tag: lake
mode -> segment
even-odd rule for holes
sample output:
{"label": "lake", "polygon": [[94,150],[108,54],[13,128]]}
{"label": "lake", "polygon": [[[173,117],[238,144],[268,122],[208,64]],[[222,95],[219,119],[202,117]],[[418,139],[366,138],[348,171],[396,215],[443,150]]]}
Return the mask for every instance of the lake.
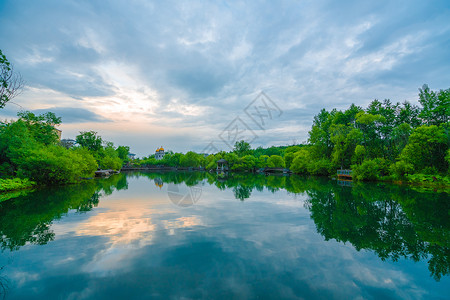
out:
{"label": "lake", "polygon": [[0,195],[0,234],[2,251],[0,257],[0,299],[165,299],[448,299],[450,294],[450,217],[450,199],[448,193],[383,183],[351,183],[319,178],[242,174],[220,175],[201,172],[139,172],[135,171],[74,185]]}

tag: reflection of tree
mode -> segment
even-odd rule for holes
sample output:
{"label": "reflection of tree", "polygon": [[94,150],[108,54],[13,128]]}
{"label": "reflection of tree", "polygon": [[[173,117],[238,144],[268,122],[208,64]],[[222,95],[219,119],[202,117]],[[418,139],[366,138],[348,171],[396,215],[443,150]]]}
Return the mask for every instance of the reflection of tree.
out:
{"label": "reflection of tree", "polygon": [[429,268],[432,275],[438,280],[444,275],[450,274],[449,249],[449,220],[448,215],[450,202],[445,198],[449,195],[442,193],[425,193],[416,191],[408,187],[382,184],[375,185],[367,184],[356,184],[353,188],[341,187],[326,178],[319,178],[292,176],[267,176],[259,174],[237,173],[231,173],[224,177],[214,174],[202,172],[173,172],[141,173],[137,172],[135,176],[145,176],[152,179],[158,177],[165,182],[178,184],[184,182],[189,186],[195,185],[205,179],[211,184],[222,190],[232,189],[235,198],[242,201],[249,198],[253,189],[260,191],[264,189],[274,192],[283,189],[296,194],[305,194],[309,196],[306,206],[310,211],[319,233],[324,236],[326,240],[333,239],[339,241],[352,243],[357,250],[366,249],[374,251],[382,260],[391,259],[395,261],[402,257],[406,257],[416,261],[429,258]]}
{"label": "reflection of tree", "polygon": [[131,172],[115,175],[107,179],[89,181],[82,184],[35,191],[1,203],[0,208],[0,246],[2,250],[9,249],[14,251],[27,243],[44,244],[54,239],[54,234],[50,228],[52,221],[63,217],[70,209],[82,213],[88,211],[97,206],[102,196],[112,194],[115,190],[128,189],[127,177],[137,177],[144,176],[150,179],[160,178],[165,183],[184,183],[191,187],[206,181],[222,190],[231,189],[236,199],[243,200],[249,198],[254,189],[261,191],[265,189],[274,192],[283,188],[291,193],[308,195],[308,200],[305,205],[309,209],[318,231],[327,240],[334,239],[341,242],[350,242],[357,250],[366,249],[374,251],[381,259],[397,260],[403,257],[417,261],[427,259],[430,272],[436,280],[450,273],[450,227],[448,194],[443,193],[421,192],[405,187],[385,184],[356,184],[352,188],[341,187],[325,178],[271,176],[233,173],[221,179],[215,174],[203,172]]}
{"label": "reflection of tree", "polygon": [[60,219],[71,210],[75,210],[79,213],[83,213],[91,210],[98,205],[101,194],[110,194],[113,190],[117,190],[127,188],[126,174],[118,174],[106,179],[88,181],[80,184],[43,189],[2,202],[0,208],[0,246],[2,250],[16,250],[27,243],[43,245],[54,239],[55,235],[50,228],[53,220]]}
{"label": "reflection of tree", "polygon": [[240,199],[242,201],[250,197],[252,189],[252,188],[246,186],[240,185],[233,187],[233,192],[236,199]]}
{"label": "reflection of tree", "polygon": [[4,276],[1,275],[2,271],[5,266],[1,266],[3,267],[0,267],[0,297],[1,299],[5,299],[7,290],[8,290],[8,279]]}
{"label": "reflection of tree", "polygon": [[330,183],[319,189],[313,189],[306,191],[310,198],[307,205],[311,212],[311,217],[316,224],[318,232],[324,236],[326,240],[333,239],[343,242],[351,242],[357,250],[364,249],[372,250],[382,259],[391,259],[395,261],[402,257],[409,258],[418,261],[431,256],[429,263],[429,268],[435,279],[439,280],[442,275],[449,274],[449,249],[448,236],[449,228],[448,213],[449,203],[443,199],[447,195],[435,194],[424,195],[405,188],[391,185],[357,185],[352,189],[339,187]]}

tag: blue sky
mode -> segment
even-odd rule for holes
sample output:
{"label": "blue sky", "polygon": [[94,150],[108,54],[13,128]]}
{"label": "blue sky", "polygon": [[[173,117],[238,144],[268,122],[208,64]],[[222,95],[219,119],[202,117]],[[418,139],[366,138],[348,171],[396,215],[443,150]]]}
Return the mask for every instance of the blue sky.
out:
{"label": "blue sky", "polygon": [[[238,128],[245,138],[252,138],[252,147],[289,144],[306,141],[313,117],[323,108],[345,109],[352,103],[365,107],[373,99],[417,102],[418,88],[427,83],[434,90],[450,88],[450,1],[254,1],[250,3],[237,1],[208,2],[198,1],[111,1],[107,3],[98,1],[4,1],[0,0],[0,48],[27,82],[24,92],[0,111],[0,119],[13,118],[21,107],[29,110],[52,111],[62,117],[63,138],[74,138],[80,131],[93,130],[117,145],[130,145],[131,151],[141,156],[152,154],[159,145],[175,151],[202,150],[212,142],[213,148],[228,150],[223,138],[234,136],[223,129]],[[262,106],[254,101],[262,91],[268,97],[265,101],[280,110],[265,111],[265,126],[258,126],[244,109]]]}

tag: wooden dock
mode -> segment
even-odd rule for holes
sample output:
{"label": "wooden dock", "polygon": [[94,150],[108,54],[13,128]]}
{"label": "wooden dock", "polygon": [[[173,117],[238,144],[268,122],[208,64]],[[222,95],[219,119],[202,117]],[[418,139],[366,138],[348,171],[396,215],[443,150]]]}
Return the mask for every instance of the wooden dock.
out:
{"label": "wooden dock", "polygon": [[340,169],[342,170],[337,170],[337,173],[338,179],[345,179],[349,180],[350,179],[351,181],[352,177],[352,170],[346,169]]}

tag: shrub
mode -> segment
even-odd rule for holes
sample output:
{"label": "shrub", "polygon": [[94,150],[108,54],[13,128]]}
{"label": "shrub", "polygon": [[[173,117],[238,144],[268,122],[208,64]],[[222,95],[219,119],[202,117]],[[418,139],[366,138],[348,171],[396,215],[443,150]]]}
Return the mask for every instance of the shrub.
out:
{"label": "shrub", "polygon": [[335,171],[335,167],[333,163],[329,160],[324,158],[308,163],[307,168],[308,172],[313,175],[328,175]]}
{"label": "shrub", "polygon": [[290,166],[290,169],[295,173],[297,173],[304,174],[308,172],[307,167],[308,162],[309,164],[310,159],[310,155],[308,151],[304,149],[300,149],[302,150],[298,151],[294,154],[294,158]]}
{"label": "shrub", "polygon": [[122,160],[118,157],[104,156],[106,157],[101,158],[99,163],[99,167],[102,169],[106,169],[119,170],[122,168]]}
{"label": "shrub", "polygon": [[406,174],[413,172],[414,168],[414,166],[413,165],[402,160],[399,161],[391,165],[389,169],[391,174],[394,175],[395,178],[400,179],[405,177],[405,173]]}
{"label": "shrub", "polygon": [[36,183],[27,179],[13,178],[15,179],[0,179],[0,191],[3,192],[28,188],[29,188],[35,185]]}
{"label": "shrub", "polygon": [[81,177],[91,177],[96,169],[97,165],[94,158],[90,154],[79,151],[74,151],[68,150],[60,146],[51,146],[47,147],[39,148],[29,150],[28,155],[17,158],[15,161],[19,169],[18,174],[21,177],[27,177],[39,183],[52,184],[61,184],[75,182]]}
{"label": "shrub", "polygon": [[353,177],[356,180],[360,180],[362,181],[367,180],[367,181],[380,179],[382,177],[386,175],[387,171],[387,167],[386,160],[382,158],[376,158],[372,160],[365,160],[359,165],[352,165]]}
{"label": "shrub", "polygon": [[268,167],[273,168],[283,168],[285,167],[285,163],[283,158],[281,156],[277,155],[272,155],[267,159],[267,163]]}

